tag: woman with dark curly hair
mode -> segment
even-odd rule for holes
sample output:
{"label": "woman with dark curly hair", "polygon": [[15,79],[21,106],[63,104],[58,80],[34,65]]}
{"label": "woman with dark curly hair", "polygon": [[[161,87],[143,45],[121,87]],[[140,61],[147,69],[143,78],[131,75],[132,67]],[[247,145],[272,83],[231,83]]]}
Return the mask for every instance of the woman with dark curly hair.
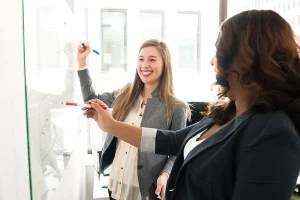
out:
{"label": "woman with dark curly hair", "polygon": [[216,44],[216,54],[211,63],[215,69],[217,82],[216,83],[220,88],[218,101],[209,105],[205,117],[198,123],[178,131],[169,131],[129,126],[123,123],[115,121],[110,114],[98,105],[104,105],[100,100],[91,100],[91,109],[87,109],[84,114],[96,121],[101,129],[121,139],[138,147],[143,151],[167,155],[177,155],[168,183],[166,196],[166,200],[194,200],[198,199],[205,200],[211,199],[220,200],[287,200],[291,197],[296,181],[300,165],[300,142],[299,138],[300,126],[300,64],[299,53],[300,49],[295,40],[293,32],[289,24],[279,15],[273,11],[267,10],[253,10],[240,13],[225,21],[222,25]]}

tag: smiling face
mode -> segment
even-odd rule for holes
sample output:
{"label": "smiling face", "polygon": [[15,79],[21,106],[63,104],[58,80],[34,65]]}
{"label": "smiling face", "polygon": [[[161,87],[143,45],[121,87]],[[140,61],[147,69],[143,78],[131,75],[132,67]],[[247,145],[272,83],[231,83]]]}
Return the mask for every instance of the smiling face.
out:
{"label": "smiling face", "polygon": [[137,72],[140,78],[145,85],[151,85],[152,87],[156,87],[159,85],[161,76],[163,71],[163,63],[164,63],[161,55],[157,48],[152,46],[148,46],[150,47],[145,47],[139,52],[139,56],[137,66]]}

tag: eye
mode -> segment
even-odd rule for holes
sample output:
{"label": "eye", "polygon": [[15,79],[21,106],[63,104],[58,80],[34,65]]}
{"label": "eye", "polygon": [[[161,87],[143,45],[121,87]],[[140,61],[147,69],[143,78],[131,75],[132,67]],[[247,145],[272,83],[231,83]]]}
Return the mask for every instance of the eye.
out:
{"label": "eye", "polygon": [[143,61],[143,58],[140,58],[137,60],[142,61]]}
{"label": "eye", "polygon": [[153,59],[150,59],[151,62],[155,62],[157,60]]}

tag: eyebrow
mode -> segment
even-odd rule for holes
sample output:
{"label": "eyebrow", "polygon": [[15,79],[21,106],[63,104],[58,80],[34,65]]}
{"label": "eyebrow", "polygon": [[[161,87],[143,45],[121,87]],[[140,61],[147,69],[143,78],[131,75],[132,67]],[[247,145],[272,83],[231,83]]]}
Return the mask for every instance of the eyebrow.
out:
{"label": "eyebrow", "polygon": [[[156,58],[158,56],[148,56],[151,57]],[[138,57],[145,57],[141,55],[141,56]]]}

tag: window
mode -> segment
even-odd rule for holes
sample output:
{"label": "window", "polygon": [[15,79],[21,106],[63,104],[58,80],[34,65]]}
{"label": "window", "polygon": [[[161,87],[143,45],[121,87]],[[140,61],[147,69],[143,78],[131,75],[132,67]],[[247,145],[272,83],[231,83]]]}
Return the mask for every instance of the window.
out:
{"label": "window", "polygon": [[101,21],[102,43],[101,41],[102,47],[102,61],[101,72],[108,72],[111,70],[122,70],[127,71],[127,39],[126,35],[127,33],[126,14],[126,10],[101,9]]}
{"label": "window", "polygon": [[[278,6],[278,10],[274,9],[273,10],[277,12],[284,18],[286,19],[286,20],[290,25],[295,33],[297,38],[300,38],[300,17],[299,12],[296,11],[299,10],[300,6],[300,0],[298,0],[298,4],[297,5],[295,0],[289,0],[287,1],[280,1],[279,3],[275,1],[270,1],[268,4],[267,2],[264,8],[267,9],[271,8],[277,5]],[[229,8],[234,7],[235,7],[235,1],[229,0],[228,6]],[[237,13],[228,13],[231,15],[235,14]],[[254,7],[254,9],[257,9],[257,7]],[[252,0],[253,3],[254,0]],[[296,9],[291,9],[294,8]],[[297,19],[298,17],[298,21]]]}
{"label": "window", "polygon": [[295,17],[293,17],[292,20],[291,26],[294,27],[295,27]]}
{"label": "window", "polygon": [[[93,77],[94,87],[100,92],[112,91],[123,86],[120,82],[125,84],[133,80],[136,71],[138,50],[142,42],[151,38],[156,38],[166,42],[170,51],[172,62],[174,87],[177,97],[187,101],[206,101],[214,99],[210,86],[215,80],[213,69],[209,64],[210,60],[215,53],[215,42],[217,38],[219,30],[219,10],[220,4],[219,0],[215,0],[204,2],[200,2],[196,0],[182,1],[177,2],[171,5],[163,1],[158,4],[151,2],[142,0],[135,4],[128,4],[121,0],[116,0],[112,1],[95,1],[96,5],[88,5],[87,28],[88,26],[87,37],[93,48],[100,50],[100,56],[89,56],[89,62],[90,70]],[[200,85],[201,93],[192,93],[187,90],[190,86],[190,80],[196,81],[196,84]]]}
{"label": "window", "polygon": [[155,39],[164,40],[164,12],[162,11],[140,11],[140,25],[139,27],[141,31],[141,43],[142,43],[146,40],[151,39]]}
{"label": "window", "polygon": [[178,68],[181,69],[192,69],[200,71],[200,36],[201,38],[200,31],[200,16],[201,18],[200,13],[192,12],[179,12],[178,15],[178,20],[177,24],[178,26],[177,30],[178,42]]}

